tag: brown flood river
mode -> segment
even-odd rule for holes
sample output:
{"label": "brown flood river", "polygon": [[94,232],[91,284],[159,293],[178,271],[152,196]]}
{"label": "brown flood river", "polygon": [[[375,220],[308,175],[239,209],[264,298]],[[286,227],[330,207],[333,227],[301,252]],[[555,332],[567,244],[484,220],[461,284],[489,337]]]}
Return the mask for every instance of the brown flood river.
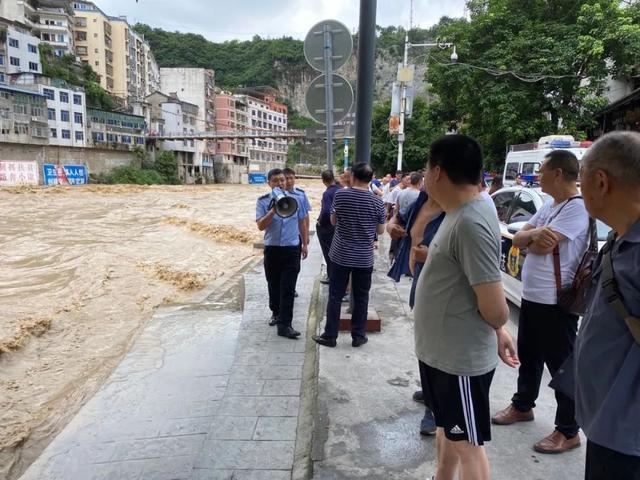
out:
{"label": "brown flood river", "polygon": [[[0,480],[17,478],[97,389],[117,364],[158,305],[186,301],[205,286],[221,285],[261,253],[252,246],[261,237],[255,226],[255,199],[268,191],[266,186],[215,185],[211,186],[103,186],[0,189],[0,393]],[[317,215],[323,187],[319,181],[301,181],[313,204],[312,223]]]}

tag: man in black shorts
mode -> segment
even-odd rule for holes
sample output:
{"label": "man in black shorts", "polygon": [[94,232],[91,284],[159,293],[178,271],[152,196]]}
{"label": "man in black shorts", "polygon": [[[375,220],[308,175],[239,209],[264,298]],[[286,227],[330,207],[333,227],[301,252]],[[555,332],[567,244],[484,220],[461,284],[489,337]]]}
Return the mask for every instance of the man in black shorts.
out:
{"label": "man in black shorts", "polygon": [[497,218],[492,208],[480,195],[477,187],[482,171],[482,155],[480,147],[473,139],[462,135],[449,135],[431,144],[425,179],[426,189],[447,214],[430,245],[426,263],[417,283],[414,308],[416,353],[425,372],[437,428],[437,480],[452,480],[457,477],[459,466],[461,479],[490,480],[489,464],[483,445],[490,437],[489,392],[499,353],[504,362],[514,367],[517,363],[513,341],[502,327],[507,321],[509,312],[502,285],[499,267],[500,251],[500,232]]}

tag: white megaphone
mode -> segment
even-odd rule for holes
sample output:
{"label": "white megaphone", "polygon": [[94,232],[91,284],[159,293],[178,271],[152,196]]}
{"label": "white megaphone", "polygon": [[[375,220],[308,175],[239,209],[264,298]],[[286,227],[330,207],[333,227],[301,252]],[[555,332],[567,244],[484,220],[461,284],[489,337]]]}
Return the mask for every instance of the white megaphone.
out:
{"label": "white megaphone", "polygon": [[272,196],[275,206],[276,214],[283,218],[287,218],[293,215],[297,212],[298,208],[298,203],[296,199],[291,196],[287,196],[285,192],[279,188],[274,188],[272,192]]}

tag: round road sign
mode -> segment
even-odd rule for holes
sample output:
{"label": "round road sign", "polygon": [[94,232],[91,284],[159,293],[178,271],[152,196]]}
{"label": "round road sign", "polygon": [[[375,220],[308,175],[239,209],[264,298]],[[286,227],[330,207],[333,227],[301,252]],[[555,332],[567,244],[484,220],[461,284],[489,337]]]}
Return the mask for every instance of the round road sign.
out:
{"label": "round road sign", "polygon": [[352,37],[347,27],[343,24],[335,20],[324,20],[311,28],[306,37],[304,44],[304,54],[307,61],[311,67],[321,72],[325,72],[324,59],[325,42],[324,37],[325,26],[330,30],[332,38],[332,70],[336,70],[345,64],[351,55],[353,48],[353,42]]}
{"label": "round road sign", "polygon": [[[333,98],[334,102],[333,113],[333,119],[334,123],[339,122],[345,118],[351,109],[354,98],[353,90],[349,82],[343,76],[336,74],[332,74],[333,88]],[[315,121],[321,124],[325,125],[325,75],[320,75],[311,82],[306,94],[306,105],[310,115]]]}

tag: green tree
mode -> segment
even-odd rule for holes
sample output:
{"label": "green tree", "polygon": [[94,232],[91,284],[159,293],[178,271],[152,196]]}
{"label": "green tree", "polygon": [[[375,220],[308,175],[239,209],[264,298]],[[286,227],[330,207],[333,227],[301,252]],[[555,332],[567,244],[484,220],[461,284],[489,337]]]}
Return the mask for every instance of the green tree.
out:
{"label": "green tree", "polygon": [[608,75],[623,76],[637,75],[640,55],[640,18],[637,4],[624,9],[617,0],[558,0],[551,2],[544,0],[472,0],[467,3],[471,13],[471,21],[457,20],[441,27],[440,33],[455,42],[460,60],[458,65],[449,64],[447,52],[432,52],[429,63],[429,79],[441,101],[443,120],[457,124],[460,131],[476,137],[485,149],[490,164],[503,163],[507,144],[532,142],[544,134],[567,133],[582,139],[593,125],[595,114],[607,101],[602,97],[604,82]]}
{"label": "green tree", "polygon": [[178,175],[178,162],[173,152],[167,151],[162,151],[157,157],[152,167],[152,169],[160,175],[166,184],[180,184],[181,182]]}
{"label": "green tree", "polygon": [[[447,125],[441,120],[442,114],[439,103],[427,104],[423,98],[415,98],[412,117],[406,119],[405,128],[405,140],[403,152],[403,171],[421,170],[425,165],[427,158],[429,146],[433,141],[446,133]],[[388,125],[391,107],[390,101],[383,104],[379,103],[374,105],[372,125],[372,138],[371,157],[372,165],[379,176],[396,171],[398,150],[397,136],[390,134]]]}

